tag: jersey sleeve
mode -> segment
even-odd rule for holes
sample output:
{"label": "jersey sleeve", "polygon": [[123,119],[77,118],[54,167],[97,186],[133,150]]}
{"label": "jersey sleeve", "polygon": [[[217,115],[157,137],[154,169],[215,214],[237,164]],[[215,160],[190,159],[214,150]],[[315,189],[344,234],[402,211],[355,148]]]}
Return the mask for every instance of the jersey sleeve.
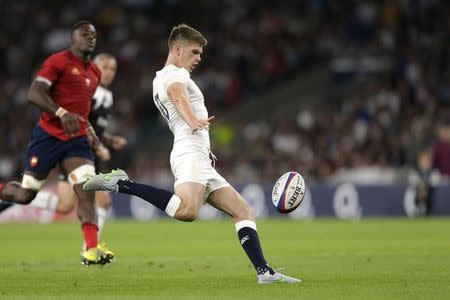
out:
{"label": "jersey sleeve", "polygon": [[36,75],[36,80],[45,82],[51,86],[58,78],[62,72],[64,68],[65,63],[61,57],[56,55],[52,55],[43,63],[41,67],[38,71]]}
{"label": "jersey sleeve", "polygon": [[185,69],[181,69],[174,70],[167,73],[165,75],[162,79],[162,84],[165,91],[167,91],[168,88],[171,84],[179,82],[187,86],[190,78],[189,72]]}

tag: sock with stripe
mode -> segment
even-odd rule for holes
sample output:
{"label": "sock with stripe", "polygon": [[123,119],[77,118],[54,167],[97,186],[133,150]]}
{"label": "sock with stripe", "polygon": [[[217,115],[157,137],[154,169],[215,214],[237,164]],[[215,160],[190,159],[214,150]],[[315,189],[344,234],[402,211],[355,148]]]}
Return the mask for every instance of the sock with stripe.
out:
{"label": "sock with stripe", "polygon": [[152,204],[158,208],[166,212],[169,216],[174,217],[177,210],[181,203],[181,199],[177,196],[171,192],[148,185],[137,183],[130,180],[119,180],[117,184],[119,188],[118,192],[127,194],[134,195]]}
{"label": "sock with stripe", "polygon": [[257,231],[255,222],[248,220],[244,220],[236,223],[235,225],[238,236],[242,247],[246,253],[253,265],[258,275],[265,274],[268,270],[271,275],[274,271],[267,263],[263,255],[260,242]]}

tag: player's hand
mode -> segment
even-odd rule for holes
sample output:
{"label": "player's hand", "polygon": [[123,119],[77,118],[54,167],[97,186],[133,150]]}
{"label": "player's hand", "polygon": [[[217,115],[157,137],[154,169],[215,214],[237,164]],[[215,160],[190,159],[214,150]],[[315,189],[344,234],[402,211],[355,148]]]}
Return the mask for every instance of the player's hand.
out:
{"label": "player's hand", "polygon": [[111,155],[109,150],[105,147],[96,134],[94,129],[90,123],[91,122],[87,122],[88,127],[87,130],[87,136],[88,140],[96,155],[103,161],[108,161],[111,159]]}
{"label": "player's hand", "polygon": [[211,121],[216,117],[214,116],[212,116],[207,119],[200,119],[198,118],[191,123],[190,126],[191,127],[193,131],[192,134],[199,130],[206,129],[204,130],[209,130],[209,126]]}
{"label": "player's hand", "polygon": [[113,136],[112,138],[111,145],[114,150],[120,150],[124,148],[127,143],[127,141],[124,137],[120,136]]}
{"label": "player's hand", "polygon": [[95,150],[102,145],[102,144],[91,124],[88,121],[87,126],[88,124],[87,132],[87,136],[90,146]]}
{"label": "player's hand", "polygon": [[78,115],[73,113],[67,112],[60,118],[64,131],[68,136],[73,137],[80,130],[80,126],[78,120]]}

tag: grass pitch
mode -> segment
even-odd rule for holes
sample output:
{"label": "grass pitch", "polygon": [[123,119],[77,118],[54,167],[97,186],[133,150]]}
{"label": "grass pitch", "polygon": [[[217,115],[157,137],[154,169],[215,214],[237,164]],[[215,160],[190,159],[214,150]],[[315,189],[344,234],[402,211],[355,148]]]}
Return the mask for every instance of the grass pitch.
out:
{"label": "grass pitch", "polygon": [[80,265],[79,254],[81,234],[78,224],[0,224],[0,299],[226,299],[450,299],[450,219],[367,219],[357,222],[320,219],[308,222],[276,219],[259,221],[258,228],[266,257],[273,267],[286,267],[285,274],[302,278],[305,282],[294,285],[257,286],[255,274],[237,239],[232,222],[228,220],[187,223],[165,220],[143,223],[128,221],[107,222],[104,239],[116,254],[116,259],[112,265],[87,267]]}

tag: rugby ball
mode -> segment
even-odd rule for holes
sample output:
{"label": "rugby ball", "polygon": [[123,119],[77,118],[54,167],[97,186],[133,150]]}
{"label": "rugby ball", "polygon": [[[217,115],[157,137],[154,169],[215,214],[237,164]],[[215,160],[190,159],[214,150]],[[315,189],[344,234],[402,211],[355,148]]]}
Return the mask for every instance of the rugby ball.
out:
{"label": "rugby ball", "polygon": [[276,182],[273,188],[272,193],[272,200],[273,204],[277,210],[281,213],[287,213],[291,212],[297,208],[302,202],[304,198],[306,189],[305,182],[302,176],[298,173],[294,171],[290,171],[282,175]]}

